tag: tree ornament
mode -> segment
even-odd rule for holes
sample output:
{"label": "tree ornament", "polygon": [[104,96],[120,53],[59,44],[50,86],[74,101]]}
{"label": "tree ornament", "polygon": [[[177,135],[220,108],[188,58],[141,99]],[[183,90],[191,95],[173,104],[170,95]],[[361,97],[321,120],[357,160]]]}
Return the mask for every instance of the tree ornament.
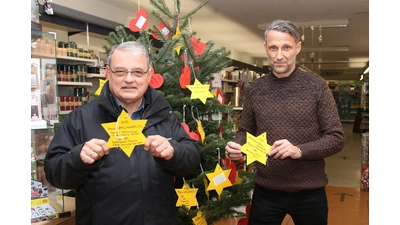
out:
{"label": "tree ornament", "polygon": [[131,19],[130,23],[129,21],[129,26],[130,30],[134,32],[138,32],[141,30],[146,30],[148,26],[148,19],[147,12],[143,9],[139,9],[136,13],[135,18]]}

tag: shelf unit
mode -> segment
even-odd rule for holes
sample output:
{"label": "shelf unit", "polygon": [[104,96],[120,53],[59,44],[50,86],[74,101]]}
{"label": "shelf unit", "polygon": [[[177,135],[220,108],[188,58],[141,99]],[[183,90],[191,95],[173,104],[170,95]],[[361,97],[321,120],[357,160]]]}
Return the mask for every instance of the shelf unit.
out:
{"label": "shelf unit", "polygon": [[35,30],[31,30],[31,123],[31,222],[36,222],[70,216],[70,211],[64,209],[64,190],[56,188],[49,184],[44,173],[44,159],[51,141],[54,135],[54,125],[58,120],[57,90],[56,86],[57,76],[56,72],[52,70],[56,64],[55,43],[56,41],[54,33],[46,33]]}
{"label": "shelf unit", "polygon": [[327,81],[328,85],[332,85],[331,90],[337,105],[339,115],[342,122],[354,122],[356,118],[357,114],[358,108],[360,108],[361,102],[361,87],[358,83],[354,84],[356,82],[339,82],[339,83]]}
{"label": "shelf unit", "polygon": [[[98,81],[96,82],[94,78],[104,78],[105,80],[104,74],[99,74],[87,73],[86,69],[84,73],[79,75],[83,76],[79,79],[83,81],[60,81],[60,79],[57,80],[59,103],[60,101],[60,109],[59,113],[60,117],[60,121],[69,113],[74,109],[87,102],[88,102],[90,96],[88,93],[94,91],[94,88],[98,87],[99,83]],[[96,61],[92,59],[83,58],[67,56],[63,56],[57,55],[57,61],[58,65],[65,67],[69,67],[73,66],[77,71],[77,65],[83,65],[88,66],[95,65]],[[63,72],[58,71],[59,74]],[[78,73],[78,71],[75,72]]]}

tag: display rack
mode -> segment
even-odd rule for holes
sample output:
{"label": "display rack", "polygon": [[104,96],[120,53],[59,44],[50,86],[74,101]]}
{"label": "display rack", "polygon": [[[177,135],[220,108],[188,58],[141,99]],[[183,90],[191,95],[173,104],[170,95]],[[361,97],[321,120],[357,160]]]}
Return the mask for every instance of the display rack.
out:
{"label": "display rack", "polygon": [[54,126],[58,121],[57,80],[57,74],[54,69],[56,67],[55,34],[31,30],[31,223],[55,219],[70,216],[70,212],[65,210],[64,205],[64,190],[56,188],[49,184],[45,178],[44,167],[44,159],[49,145],[54,135]]}
{"label": "display rack", "polygon": [[361,190],[365,191],[369,191],[369,133],[367,132],[368,133],[363,133],[362,136],[361,145],[362,143],[361,150],[362,151],[361,158],[361,187],[360,185]]}

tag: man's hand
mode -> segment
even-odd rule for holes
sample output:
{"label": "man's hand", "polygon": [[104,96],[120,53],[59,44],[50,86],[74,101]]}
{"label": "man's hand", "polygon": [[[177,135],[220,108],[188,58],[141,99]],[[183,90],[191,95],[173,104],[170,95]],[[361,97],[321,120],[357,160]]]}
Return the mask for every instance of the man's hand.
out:
{"label": "man's hand", "polygon": [[272,157],[276,159],[284,159],[288,157],[292,158],[293,159],[297,159],[301,157],[301,154],[297,146],[292,145],[287,139],[283,139],[281,140],[275,141],[274,143],[271,147],[271,149],[268,155],[268,156]]}
{"label": "man's hand", "polygon": [[225,148],[225,156],[230,159],[233,160],[239,160],[243,158],[243,155],[241,151],[241,145],[237,143],[231,141],[229,142],[228,142]]}
{"label": "man's hand", "polygon": [[109,155],[109,148],[106,141],[105,140],[97,139],[94,138],[89,141],[85,143],[81,150],[80,155],[82,161],[88,164],[92,164],[97,160],[101,158],[105,155]]}
{"label": "man's hand", "polygon": [[150,152],[154,157],[161,158],[165,160],[168,160],[172,158],[174,153],[174,150],[169,141],[165,137],[158,135],[151,135],[146,138],[146,141],[144,145],[144,149],[150,151]]}

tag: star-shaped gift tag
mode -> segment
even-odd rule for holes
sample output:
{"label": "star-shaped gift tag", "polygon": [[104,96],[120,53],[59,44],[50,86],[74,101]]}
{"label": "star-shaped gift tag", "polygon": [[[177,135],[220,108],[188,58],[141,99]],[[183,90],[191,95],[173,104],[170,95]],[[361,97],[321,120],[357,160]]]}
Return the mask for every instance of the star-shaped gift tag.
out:
{"label": "star-shaped gift tag", "polygon": [[96,91],[95,93],[98,97],[99,96],[104,85],[108,79],[99,79],[99,87]]}
{"label": "star-shaped gift tag", "polygon": [[196,225],[207,225],[207,223],[205,217],[203,216],[201,211],[198,211],[196,216],[192,218],[193,223]]}
{"label": "star-shaped gift tag", "polygon": [[258,161],[263,164],[266,165],[267,154],[270,152],[271,146],[267,144],[266,132],[265,132],[256,137],[254,136],[249,133],[246,133],[246,137],[247,141],[241,148],[241,151],[246,154],[247,163],[248,165],[255,161]]}
{"label": "star-shaped gift tag", "polygon": [[207,187],[207,191],[215,189],[218,194],[219,195],[220,195],[223,189],[223,188],[232,186],[232,184],[228,178],[231,171],[231,169],[225,170],[223,170],[219,164],[216,164],[215,172],[207,174],[206,175],[210,181],[210,185]]}
{"label": "star-shaped gift tag", "polygon": [[192,207],[193,206],[197,206],[198,204],[196,197],[196,196],[198,189],[199,188],[190,188],[188,184],[185,182],[182,188],[183,189],[175,189],[176,192],[178,196],[178,199],[176,205],[178,207],[184,205],[188,208]]}
{"label": "star-shaped gift tag", "polygon": [[132,120],[126,112],[127,111],[123,110],[122,111],[116,122],[105,123],[101,124],[106,131],[110,137],[108,141],[108,147],[112,148],[117,147],[121,148],[128,157],[132,154],[133,150],[136,145],[144,144],[147,138],[143,135],[142,131],[147,121],[148,120]]}
{"label": "star-shaped gift tag", "polygon": [[207,97],[208,98],[212,98],[214,97],[210,91],[209,88],[210,85],[208,84],[202,85],[196,78],[195,81],[193,85],[186,85],[187,88],[192,92],[191,97],[191,99],[200,99],[205,105]]}
{"label": "star-shaped gift tag", "polygon": [[[177,42],[177,43],[174,48],[174,49],[177,53],[179,56],[180,52],[180,51],[183,46],[183,44],[179,42]],[[171,38],[174,39],[181,37],[180,36],[180,31],[178,27],[176,30],[176,31],[175,35]]]}

